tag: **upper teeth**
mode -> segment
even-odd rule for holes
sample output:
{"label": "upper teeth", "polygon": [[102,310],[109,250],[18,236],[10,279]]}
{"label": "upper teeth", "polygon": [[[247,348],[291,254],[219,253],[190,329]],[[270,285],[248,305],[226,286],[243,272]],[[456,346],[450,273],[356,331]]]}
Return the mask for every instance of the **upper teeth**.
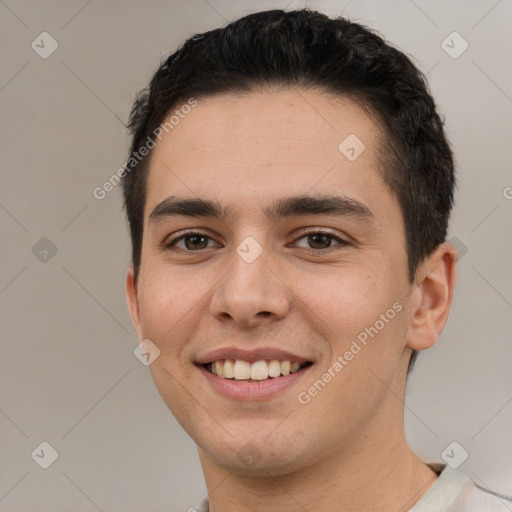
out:
{"label": "upper teeth", "polygon": [[258,380],[264,380],[270,377],[277,377],[281,375],[286,375],[297,372],[303,366],[307,364],[297,362],[273,360],[268,361],[264,360],[260,360],[252,363],[242,360],[237,360],[227,359],[225,360],[217,360],[207,365],[207,367],[213,374],[223,378],[241,380],[249,379]]}

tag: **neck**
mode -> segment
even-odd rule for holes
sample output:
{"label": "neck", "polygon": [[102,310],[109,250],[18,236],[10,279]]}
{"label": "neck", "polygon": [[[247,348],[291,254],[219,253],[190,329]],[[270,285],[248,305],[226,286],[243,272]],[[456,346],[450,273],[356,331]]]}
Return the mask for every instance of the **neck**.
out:
{"label": "neck", "polygon": [[437,477],[435,473],[417,457],[407,444],[399,425],[391,425],[385,436],[381,430],[378,436],[371,432],[365,431],[345,449],[332,451],[314,463],[288,474],[272,475],[272,470],[268,469],[268,476],[251,476],[234,473],[217,465],[203,450],[199,450],[202,466],[209,494],[210,512],[238,512],[242,510],[249,512],[283,512],[289,510],[306,510],[310,512],[329,510],[357,512],[376,510],[383,512],[405,512],[415,504],[434,482]]}

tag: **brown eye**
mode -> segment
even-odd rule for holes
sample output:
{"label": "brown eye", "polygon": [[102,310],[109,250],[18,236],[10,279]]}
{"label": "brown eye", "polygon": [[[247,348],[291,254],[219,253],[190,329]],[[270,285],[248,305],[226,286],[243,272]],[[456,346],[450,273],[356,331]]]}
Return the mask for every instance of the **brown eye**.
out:
{"label": "brown eye", "polygon": [[[337,246],[344,246],[349,244],[339,237],[329,232],[319,231],[312,231],[308,233],[305,233],[300,237],[295,242],[298,247],[309,249],[316,251],[324,251],[335,248]],[[304,242],[300,243],[298,242],[304,239]]]}
{"label": "brown eye", "polygon": [[208,243],[208,237],[201,235],[186,235],[183,239],[186,248],[190,250],[199,249],[203,249],[207,247]]}
{"label": "brown eye", "polygon": [[327,248],[331,246],[332,238],[331,236],[319,233],[317,234],[308,235],[308,241],[311,248],[316,249],[322,249]]}
{"label": "brown eye", "polygon": [[164,244],[165,249],[173,249],[175,248],[182,251],[191,252],[195,252],[212,247],[211,243],[213,239],[204,233],[196,232],[188,232],[190,233],[185,233],[169,241]]}

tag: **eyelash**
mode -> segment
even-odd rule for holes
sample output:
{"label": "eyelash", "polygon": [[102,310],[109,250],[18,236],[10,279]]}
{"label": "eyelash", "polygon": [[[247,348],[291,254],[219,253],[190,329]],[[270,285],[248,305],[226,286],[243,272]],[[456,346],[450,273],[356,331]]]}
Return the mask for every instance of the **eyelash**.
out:
{"label": "eyelash", "polygon": [[[331,231],[324,229],[315,229],[317,230],[304,231],[292,242],[295,243],[299,240],[308,236],[315,235],[325,235],[339,243],[338,244],[322,249],[307,248],[301,247],[305,249],[315,254],[324,254],[336,249],[339,246],[346,246],[351,245],[347,241],[342,239]],[[187,237],[201,236],[211,240],[213,238],[205,233],[197,231],[188,231],[190,232],[185,232],[168,242],[164,242],[162,245],[163,249],[170,250],[180,241]],[[203,249],[193,250],[178,248],[181,251],[191,253],[198,253],[209,248]]]}

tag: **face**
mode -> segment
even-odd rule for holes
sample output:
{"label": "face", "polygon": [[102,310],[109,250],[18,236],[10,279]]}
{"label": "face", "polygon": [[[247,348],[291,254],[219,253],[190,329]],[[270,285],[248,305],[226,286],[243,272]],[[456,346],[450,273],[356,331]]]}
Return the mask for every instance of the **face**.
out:
{"label": "face", "polygon": [[378,440],[396,425],[402,403],[388,390],[403,388],[409,352],[407,342],[414,296],[408,279],[403,220],[397,200],[381,178],[378,148],[381,141],[380,125],[354,102],[319,92],[288,89],[270,92],[255,92],[241,96],[221,95],[202,100],[154,149],[148,177],[141,264],[137,285],[130,270],[127,282],[131,313],[140,339],[149,339],[161,353],[149,367],[157,389],[173,414],[198,445],[202,457],[230,470],[242,472],[273,471],[276,475],[348,452],[363,438]]}

